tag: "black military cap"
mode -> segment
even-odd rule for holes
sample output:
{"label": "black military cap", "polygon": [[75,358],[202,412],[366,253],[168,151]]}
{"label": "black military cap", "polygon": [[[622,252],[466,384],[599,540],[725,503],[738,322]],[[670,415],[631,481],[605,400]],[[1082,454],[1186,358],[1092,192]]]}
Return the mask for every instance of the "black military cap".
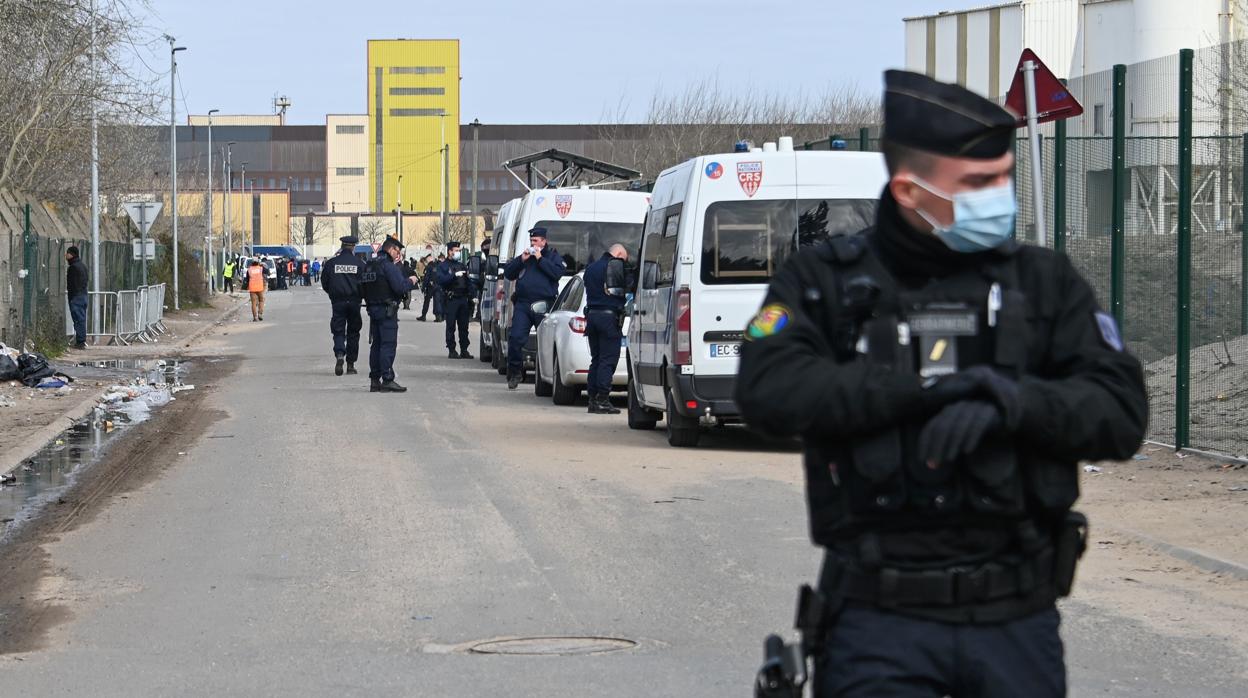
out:
{"label": "black military cap", "polygon": [[547,229],[539,226],[540,227],[535,227],[529,230],[528,233],[530,237],[534,237],[547,238]]}
{"label": "black military cap", "polygon": [[401,250],[406,246],[396,238],[388,235],[383,243],[382,242],[381,250],[386,250],[392,247],[396,247]]}
{"label": "black military cap", "polygon": [[358,237],[350,235],[340,237],[340,242],[344,245],[349,245],[353,246],[358,244]]}
{"label": "black military cap", "polygon": [[1008,151],[1015,137],[1016,119],[1006,110],[978,94],[957,85],[940,82],[921,74],[898,70],[885,71],[884,116],[884,139],[895,144],[945,156],[981,159],[998,158]]}

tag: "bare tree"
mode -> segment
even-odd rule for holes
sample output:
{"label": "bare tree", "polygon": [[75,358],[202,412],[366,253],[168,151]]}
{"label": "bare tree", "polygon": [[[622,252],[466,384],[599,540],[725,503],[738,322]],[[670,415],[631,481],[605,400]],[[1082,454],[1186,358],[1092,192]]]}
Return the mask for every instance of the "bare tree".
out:
{"label": "bare tree", "polygon": [[[141,145],[144,135],[114,125],[150,123],[157,119],[163,97],[155,86],[159,77],[142,63],[154,37],[135,12],[144,0],[100,0],[93,20],[89,0],[0,0],[0,96],[0,187],[21,190],[47,200],[80,205],[89,186],[90,115],[93,102],[98,109],[100,128],[101,189],[104,194],[133,190],[136,180],[145,183],[153,170],[152,150]],[[96,33],[94,70],[91,37],[93,22]]]}
{"label": "bare tree", "polygon": [[472,237],[474,220],[471,215],[457,215],[453,214],[447,216],[447,228],[444,235],[441,219],[434,219],[427,225],[424,236],[420,239],[420,243],[440,245],[447,241],[456,241],[468,246]]}
{"label": "bare tree", "polygon": [[723,87],[715,77],[690,84],[682,92],[657,91],[651,96],[643,124],[626,124],[628,104],[621,102],[615,114],[603,120],[612,124],[599,127],[600,137],[611,144],[610,161],[639,170],[650,179],[666,168],[698,155],[729,150],[738,141],[747,140],[757,144],[790,135],[798,143],[829,137],[833,133],[856,133],[859,127],[877,124],[880,119],[878,98],[852,85],[830,86],[820,94],[783,96],[751,88]]}
{"label": "bare tree", "polygon": [[387,235],[393,234],[394,230],[393,219],[389,217],[375,216],[360,216],[358,227],[360,240],[370,244],[383,242]]}

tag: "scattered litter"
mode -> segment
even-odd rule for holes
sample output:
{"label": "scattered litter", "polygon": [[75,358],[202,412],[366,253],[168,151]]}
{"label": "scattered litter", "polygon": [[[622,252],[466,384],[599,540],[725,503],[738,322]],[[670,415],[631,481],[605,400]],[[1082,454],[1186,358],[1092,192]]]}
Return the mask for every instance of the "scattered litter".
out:
{"label": "scattered litter", "polygon": [[1188,457],[1189,454],[1184,453],[1180,452],[1175,452],[1176,459],[1177,458],[1182,459]]}
{"label": "scattered litter", "polygon": [[39,381],[35,387],[42,389],[50,389],[66,387],[67,383],[61,379],[49,376]]}
{"label": "scattered litter", "polygon": [[171,393],[176,393],[184,391],[194,390],[196,386],[187,384],[181,385],[174,385],[170,390]]}
{"label": "scattered litter", "polygon": [[16,475],[11,472],[0,475],[0,485],[10,485],[16,483]]}
{"label": "scattered litter", "polygon": [[186,455],[187,452],[178,452],[178,454],[176,455],[182,456]]}
{"label": "scattered litter", "polygon": [[1138,461],[1150,460],[1149,456],[1141,454],[1136,454],[1131,458]]}
{"label": "scattered litter", "polygon": [[1084,473],[1102,473],[1102,468],[1092,465],[1084,465]]}
{"label": "scattered litter", "polygon": [[1236,492],[1241,492],[1248,491],[1248,486],[1241,485],[1232,486],[1227,488],[1229,491]]}
{"label": "scattered litter", "polygon": [[4,396],[0,395],[0,408],[10,407],[14,407],[16,404],[14,400],[8,396]]}

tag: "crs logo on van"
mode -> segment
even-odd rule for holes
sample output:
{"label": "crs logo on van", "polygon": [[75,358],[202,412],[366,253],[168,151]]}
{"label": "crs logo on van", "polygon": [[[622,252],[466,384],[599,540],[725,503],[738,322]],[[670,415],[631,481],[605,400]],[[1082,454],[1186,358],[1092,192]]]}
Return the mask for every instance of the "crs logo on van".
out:
{"label": "crs logo on van", "polygon": [[718,162],[712,161],[705,166],[705,173],[706,177],[712,180],[717,180],[722,177],[724,170],[723,166]]}
{"label": "crs logo on van", "polygon": [[747,197],[751,197],[756,193],[760,186],[763,178],[763,163],[760,161],[737,162],[737,175],[739,184]]}
{"label": "crs logo on van", "polygon": [[573,197],[570,195],[555,195],[555,204],[557,212],[560,218],[565,218],[571,211],[573,203]]}

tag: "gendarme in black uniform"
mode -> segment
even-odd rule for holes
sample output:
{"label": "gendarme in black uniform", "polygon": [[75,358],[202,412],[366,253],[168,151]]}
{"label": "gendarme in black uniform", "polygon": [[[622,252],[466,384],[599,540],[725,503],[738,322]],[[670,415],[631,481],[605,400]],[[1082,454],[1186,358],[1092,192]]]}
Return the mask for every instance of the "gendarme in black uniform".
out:
{"label": "gendarme in black uniform", "polygon": [[333,349],[336,361],[335,375],[342,375],[344,359],[346,364],[346,374],[356,374],[355,364],[358,358],[360,332],[362,327],[361,304],[361,275],[365,263],[353,253],[358,240],[355,236],[340,237],[342,247],[337,256],[331,258],[322,266],[321,281],[323,289],[330,297],[332,313],[330,327],[333,338]]}
{"label": "gendarme in black uniform", "polygon": [[[947,194],[917,175],[927,167],[958,167],[958,161],[1004,162],[1014,135],[1014,117],[973,93],[911,73],[886,73],[884,141],[892,179],[881,198],[876,225],[862,234],[834,239],[798,254],[774,276],[762,308],[746,330],[736,399],[751,427],[771,434],[802,436],[812,539],[827,551],[817,597],[809,597],[805,624],[818,648],[814,695],[1061,696],[1066,689],[1055,599],[1069,591],[1087,522],[1069,510],[1078,496],[1078,460],[1127,458],[1139,447],[1148,420],[1141,366],[1123,347],[1115,325],[1065,256],[1008,240],[1014,217],[1013,186],[988,181]],[[904,209],[893,196],[899,189],[918,202],[911,184],[952,203],[953,223],[943,223],[922,208]]]}

